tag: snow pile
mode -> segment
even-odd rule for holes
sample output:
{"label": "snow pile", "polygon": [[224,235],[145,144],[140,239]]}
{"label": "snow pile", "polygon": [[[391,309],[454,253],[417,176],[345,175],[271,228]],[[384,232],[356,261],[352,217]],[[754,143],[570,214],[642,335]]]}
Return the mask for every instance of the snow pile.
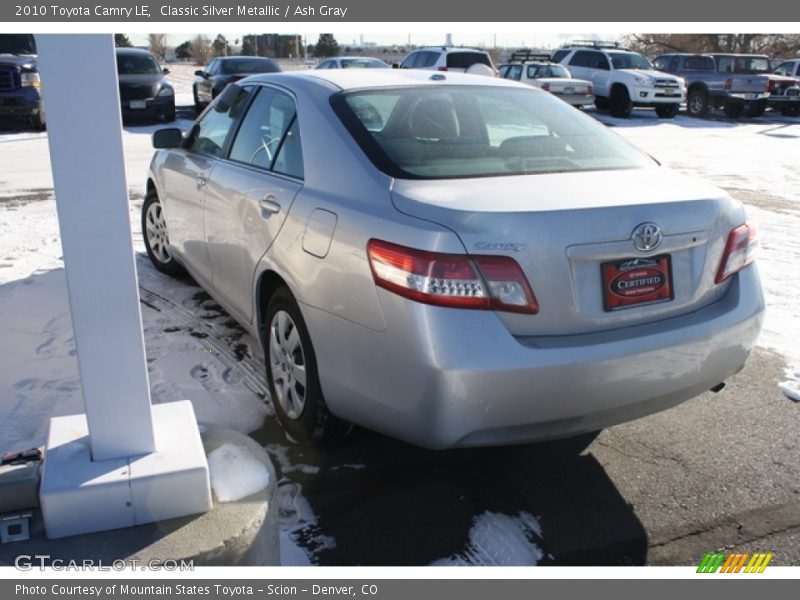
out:
{"label": "snow pile", "polygon": [[267,467],[246,448],[242,446],[233,444],[225,444],[209,453],[207,458],[210,474],[211,485],[217,499],[221,502],[233,502],[254,494],[264,489],[269,485],[270,477]]}
{"label": "snow pile", "polygon": [[780,388],[786,397],[796,402],[800,402],[800,372],[795,372],[793,377],[779,384]]}
{"label": "snow pile", "polygon": [[534,566],[544,557],[541,550],[533,541],[542,538],[542,529],[536,518],[526,512],[521,512],[517,517],[491,512],[486,512],[476,519],[469,533],[469,544],[465,550],[451,557],[435,561],[432,565],[441,566]]}

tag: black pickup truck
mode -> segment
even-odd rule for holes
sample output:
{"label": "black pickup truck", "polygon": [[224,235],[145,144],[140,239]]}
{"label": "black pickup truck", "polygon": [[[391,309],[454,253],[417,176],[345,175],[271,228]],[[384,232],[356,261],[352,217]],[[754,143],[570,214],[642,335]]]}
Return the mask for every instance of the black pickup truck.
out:
{"label": "black pickup truck", "polygon": [[41,81],[37,64],[37,52],[34,36],[30,34],[15,34],[1,33],[0,38],[0,119],[15,118],[27,118],[35,129],[45,129],[46,121],[42,96]]}
{"label": "black pickup truck", "polygon": [[702,117],[712,108],[722,108],[726,116],[733,119],[738,118],[743,114],[750,117],[760,116],[765,110],[770,94],[768,76],[764,74],[736,69],[737,63],[724,58],[726,55],[706,55],[675,53],[658,56],[654,61],[655,68],[680,76],[686,80],[687,90],[687,111],[690,116]]}

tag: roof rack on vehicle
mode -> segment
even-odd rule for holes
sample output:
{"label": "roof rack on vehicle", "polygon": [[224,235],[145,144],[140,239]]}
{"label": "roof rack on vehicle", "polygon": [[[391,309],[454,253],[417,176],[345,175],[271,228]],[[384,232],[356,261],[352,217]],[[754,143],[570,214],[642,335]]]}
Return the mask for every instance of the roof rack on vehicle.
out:
{"label": "roof rack on vehicle", "polygon": [[621,49],[620,43],[616,41],[584,40],[574,40],[565,44],[564,47],[572,47],[576,46],[598,48],[608,48]]}
{"label": "roof rack on vehicle", "polygon": [[545,53],[536,53],[529,49],[520,49],[512,52],[509,58],[509,62],[521,62],[523,63],[531,61],[550,62],[550,55]]}

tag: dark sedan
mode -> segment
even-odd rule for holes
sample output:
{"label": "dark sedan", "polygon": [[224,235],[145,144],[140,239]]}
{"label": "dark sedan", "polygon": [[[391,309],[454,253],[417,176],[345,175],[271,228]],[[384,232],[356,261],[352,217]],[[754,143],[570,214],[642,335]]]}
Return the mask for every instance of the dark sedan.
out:
{"label": "dark sedan", "polygon": [[193,91],[195,108],[198,113],[206,106],[230,83],[255,74],[280,72],[282,68],[275,62],[267,58],[239,56],[235,57],[222,57],[214,59],[206,66],[205,70],[195,71],[196,79],[193,85]]}
{"label": "dark sedan", "polygon": [[165,76],[169,71],[160,67],[154,55],[147,50],[128,48],[117,48],[116,54],[121,106],[123,119],[138,118],[160,118],[167,122],[175,121],[175,96],[173,87],[166,81]]}

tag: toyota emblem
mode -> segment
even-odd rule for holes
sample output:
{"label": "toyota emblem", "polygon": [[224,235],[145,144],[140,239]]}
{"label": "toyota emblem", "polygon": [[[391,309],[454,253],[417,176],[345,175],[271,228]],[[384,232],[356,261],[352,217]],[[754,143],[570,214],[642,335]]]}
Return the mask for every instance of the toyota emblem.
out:
{"label": "toyota emblem", "polygon": [[642,252],[648,252],[654,250],[661,244],[663,237],[660,227],[654,223],[650,222],[646,222],[639,225],[633,230],[631,238],[635,248]]}

